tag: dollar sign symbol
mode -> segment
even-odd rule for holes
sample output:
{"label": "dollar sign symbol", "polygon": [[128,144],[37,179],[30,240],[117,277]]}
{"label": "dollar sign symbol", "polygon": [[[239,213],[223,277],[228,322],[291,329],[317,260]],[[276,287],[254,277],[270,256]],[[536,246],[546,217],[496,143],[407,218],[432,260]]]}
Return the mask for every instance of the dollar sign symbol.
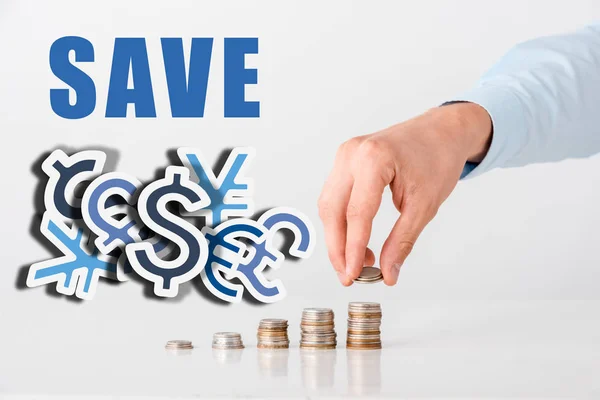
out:
{"label": "dollar sign symbol", "polygon": [[208,257],[208,245],[202,233],[193,225],[182,218],[170,212],[166,207],[168,202],[177,202],[188,212],[197,211],[210,204],[210,200],[205,191],[189,179],[189,170],[184,167],[169,166],[165,172],[165,177],[150,184],[141,192],[138,201],[138,213],[143,223],[152,231],[176,244],[181,252],[175,260],[166,261],[159,258],[150,242],[130,243],[126,247],[126,254],[133,268],[140,276],[154,283],[154,292],[157,296],[166,297],[175,297],[178,293],[179,285],[190,280],[199,274],[204,267]]}
{"label": "dollar sign symbol", "polygon": [[[102,175],[93,180],[84,192],[81,203],[81,212],[86,226],[97,235],[95,246],[102,254],[110,254],[113,250],[118,249],[122,251],[127,244],[142,241],[140,231],[143,226],[135,209],[137,201],[136,193],[141,185],[140,181],[126,174],[115,172],[111,172]],[[128,263],[125,256],[119,256],[116,278],[120,281],[128,281],[127,272]],[[116,215],[125,215],[117,220]],[[118,197],[119,202],[114,204]]]}

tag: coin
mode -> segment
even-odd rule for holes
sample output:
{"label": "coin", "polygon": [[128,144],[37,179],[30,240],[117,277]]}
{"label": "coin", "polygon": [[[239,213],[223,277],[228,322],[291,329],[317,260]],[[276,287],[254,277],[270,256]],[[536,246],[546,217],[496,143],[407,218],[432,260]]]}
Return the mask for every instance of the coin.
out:
{"label": "coin", "polygon": [[371,267],[364,267],[359,276],[353,282],[360,283],[374,283],[379,282],[383,280],[383,276],[379,268]]}
{"label": "coin", "polygon": [[193,348],[192,343],[191,341],[183,340],[169,340],[165,346],[166,349],[173,350],[186,350],[191,349]]}
{"label": "coin", "polygon": [[347,339],[346,348],[351,349],[363,350],[372,349],[379,349],[382,347],[381,340],[381,333],[380,329],[382,314],[380,303],[368,302],[351,302],[348,306],[348,317]]}
{"label": "coin", "polygon": [[259,323],[257,335],[257,348],[262,349],[280,349],[289,348],[288,327],[288,321],[284,319],[276,319],[271,318],[267,319],[262,319]]}
{"label": "coin", "polygon": [[336,347],[337,343],[337,334],[335,333],[334,314],[333,310],[328,308],[305,308],[302,313],[301,328],[301,334],[300,347],[304,349],[332,349]]}
{"label": "coin", "polygon": [[213,335],[212,348],[215,349],[227,350],[238,349],[243,349],[244,347],[241,336],[241,334],[234,332],[218,332]]}

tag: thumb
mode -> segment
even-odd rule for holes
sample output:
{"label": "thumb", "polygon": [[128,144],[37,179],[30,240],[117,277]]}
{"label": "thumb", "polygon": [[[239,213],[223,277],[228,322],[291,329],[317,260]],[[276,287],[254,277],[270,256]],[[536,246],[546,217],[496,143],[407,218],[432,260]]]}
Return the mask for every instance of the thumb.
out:
{"label": "thumb", "polygon": [[383,246],[381,254],[381,267],[385,284],[390,286],[395,285],[398,279],[400,269],[406,259],[411,252],[420,234],[426,225],[432,219],[427,216],[426,211],[416,208],[404,210],[394,226]]}

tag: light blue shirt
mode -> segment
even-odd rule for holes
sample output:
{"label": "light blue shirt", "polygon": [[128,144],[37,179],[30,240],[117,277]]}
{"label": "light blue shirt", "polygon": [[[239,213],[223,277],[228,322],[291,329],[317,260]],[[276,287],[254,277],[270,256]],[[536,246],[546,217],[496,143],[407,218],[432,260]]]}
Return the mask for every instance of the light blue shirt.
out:
{"label": "light blue shirt", "polygon": [[515,167],[538,162],[551,162],[571,158],[587,157],[600,152],[600,23],[572,33],[535,39],[515,46],[495,65],[481,77],[476,86],[452,100],[473,102],[482,106],[490,115],[493,125],[493,134],[490,149],[480,164],[467,164],[462,176],[474,177],[497,167]]}

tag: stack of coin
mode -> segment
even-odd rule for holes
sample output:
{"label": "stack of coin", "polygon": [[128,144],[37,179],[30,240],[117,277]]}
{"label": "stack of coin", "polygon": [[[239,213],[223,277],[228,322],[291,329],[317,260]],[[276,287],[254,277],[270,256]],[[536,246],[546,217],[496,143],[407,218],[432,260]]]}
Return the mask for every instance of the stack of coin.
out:
{"label": "stack of coin", "polygon": [[361,272],[361,273],[353,282],[360,283],[367,283],[367,284],[379,282],[383,280],[383,276],[380,269],[375,267],[364,267]]}
{"label": "stack of coin", "polygon": [[336,335],[334,328],[334,314],[332,310],[328,308],[307,308],[303,310],[301,325],[301,333],[300,348],[323,349],[333,349],[337,346]]}
{"label": "stack of coin", "polygon": [[360,302],[350,302],[348,308],[348,315],[347,348],[352,349],[381,349],[380,327],[382,314],[380,303]]}
{"label": "stack of coin", "polygon": [[213,335],[212,348],[215,349],[222,350],[243,349],[244,347],[240,333],[230,332],[218,332]]}
{"label": "stack of coin", "polygon": [[257,348],[268,349],[276,349],[289,348],[289,341],[287,329],[288,327],[288,321],[284,319],[262,319],[259,323],[257,338],[258,339]]}
{"label": "stack of coin", "polygon": [[191,341],[183,340],[169,340],[166,345],[165,348],[169,350],[189,350],[193,348],[192,343]]}

